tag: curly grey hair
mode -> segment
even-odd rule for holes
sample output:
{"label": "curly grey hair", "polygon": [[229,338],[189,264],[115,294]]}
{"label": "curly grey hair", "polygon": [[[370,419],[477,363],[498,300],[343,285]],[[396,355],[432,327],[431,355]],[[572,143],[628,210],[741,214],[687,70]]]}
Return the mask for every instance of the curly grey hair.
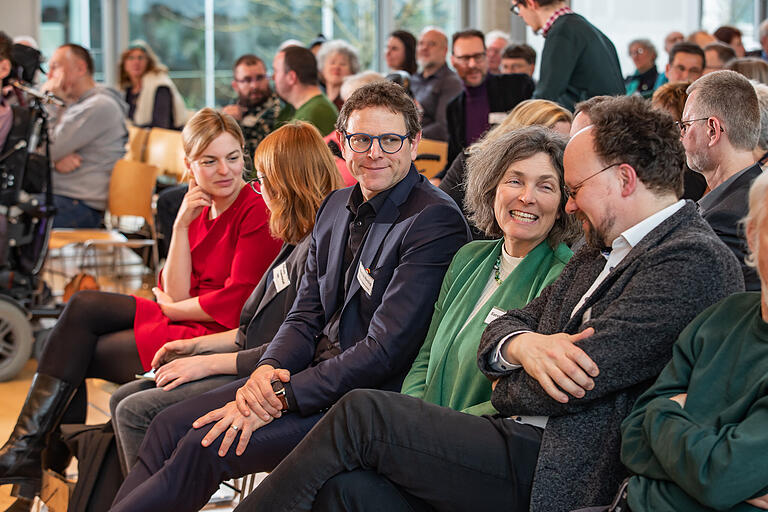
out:
{"label": "curly grey hair", "polygon": [[340,39],[329,41],[323,44],[317,55],[318,71],[322,72],[326,59],[333,54],[338,53],[348,58],[351,74],[357,74],[360,70],[360,64],[357,50],[347,42]]}
{"label": "curly grey hair", "polygon": [[467,171],[465,205],[470,221],[479,229],[489,236],[495,237],[504,236],[495,218],[494,205],[496,190],[507,170],[513,163],[529,158],[539,153],[547,154],[559,178],[560,199],[557,218],[547,238],[549,245],[554,248],[562,241],[569,245],[579,237],[581,233],[575,218],[564,211],[568,196],[565,190],[563,163],[563,155],[567,140],[555,132],[542,126],[530,126],[503,134],[494,140],[481,151],[471,154],[467,161]]}

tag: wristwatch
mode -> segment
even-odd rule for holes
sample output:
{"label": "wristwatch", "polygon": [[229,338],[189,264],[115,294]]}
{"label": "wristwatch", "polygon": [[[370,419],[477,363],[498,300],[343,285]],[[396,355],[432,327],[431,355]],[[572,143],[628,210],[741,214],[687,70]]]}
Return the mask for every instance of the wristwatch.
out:
{"label": "wristwatch", "polygon": [[288,411],[288,406],[285,387],[282,381],[277,380],[271,383],[273,391],[280,401],[282,405],[281,413]]}

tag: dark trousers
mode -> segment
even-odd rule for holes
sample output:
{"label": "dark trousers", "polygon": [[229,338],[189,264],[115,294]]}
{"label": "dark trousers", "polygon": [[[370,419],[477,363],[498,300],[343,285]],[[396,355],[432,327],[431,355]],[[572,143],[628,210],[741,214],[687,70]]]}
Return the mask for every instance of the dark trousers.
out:
{"label": "dark trousers", "polygon": [[303,510],[340,510],[350,505],[350,510],[457,510],[528,510],[531,487],[541,439],[541,429],[510,420],[472,416],[396,393],[371,390],[356,390],[348,393],[337,403],[293,451],[237,508],[238,512],[261,510],[273,512]]}
{"label": "dark trousers", "polygon": [[207,448],[200,443],[214,423],[195,430],[190,426],[197,418],[234,400],[236,390],[246,382],[244,378],[232,383],[169,407],[157,415],[150,426],[139,451],[138,459],[116,496],[112,511],[166,510],[171,511],[196,511],[203,507],[222,481],[252,473],[271,470],[291,451],[320,418],[321,414],[304,417],[297,414],[286,414],[254,432],[244,453],[240,457],[235,454],[237,438],[226,455],[220,458],[218,452],[223,434]]}
{"label": "dark trousers", "polygon": [[84,381],[86,377],[99,378],[123,384],[134,379],[135,373],[143,371],[133,333],[133,325],[136,307],[133,296],[94,291],[80,291],[71,298],[49,336],[38,366],[38,372],[63,380],[79,388],[63,418],[61,423],[85,423],[87,403]]}

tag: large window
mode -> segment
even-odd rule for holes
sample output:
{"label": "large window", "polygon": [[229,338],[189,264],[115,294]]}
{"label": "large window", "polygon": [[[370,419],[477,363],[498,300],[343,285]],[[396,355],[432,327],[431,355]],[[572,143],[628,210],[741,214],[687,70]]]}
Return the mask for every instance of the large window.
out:
{"label": "large window", "polygon": [[102,46],[101,0],[82,0],[78,1],[62,0],[41,0],[41,21],[39,37],[39,44],[44,56],[49,57],[57,47],[68,42],[80,44],[90,49],[94,59],[96,79],[101,80],[103,76],[104,64]]}

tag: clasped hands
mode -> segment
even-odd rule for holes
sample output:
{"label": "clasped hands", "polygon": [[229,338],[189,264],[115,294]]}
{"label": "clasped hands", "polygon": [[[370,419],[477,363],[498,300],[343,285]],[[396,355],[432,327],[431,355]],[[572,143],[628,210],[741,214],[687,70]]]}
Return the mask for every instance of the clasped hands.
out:
{"label": "clasped hands", "polygon": [[199,418],[192,424],[193,428],[200,428],[212,422],[216,422],[201,442],[202,446],[207,447],[223,434],[222,442],[218,452],[219,456],[224,457],[240,432],[240,438],[235,450],[236,455],[243,455],[253,432],[277,418],[281,417],[282,404],[272,388],[272,382],[279,380],[283,382],[290,382],[290,371],[283,369],[276,369],[269,365],[262,365],[254,371],[243,386],[237,390],[235,400],[218,409],[214,410]]}
{"label": "clasped hands", "polygon": [[583,398],[587,391],[594,389],[594,378],[598,376],[599,370],[594,362],[576,343],[593,335],[595,330],[591,327],[572,335],[564,333],[545,335],[529,332],[517,335],[503,346],[503,356],[509,362],[521,365],[526,372],[537,381],[548,395],[560,403],[567,403],[569,399],[568,394],[576,398]]}

